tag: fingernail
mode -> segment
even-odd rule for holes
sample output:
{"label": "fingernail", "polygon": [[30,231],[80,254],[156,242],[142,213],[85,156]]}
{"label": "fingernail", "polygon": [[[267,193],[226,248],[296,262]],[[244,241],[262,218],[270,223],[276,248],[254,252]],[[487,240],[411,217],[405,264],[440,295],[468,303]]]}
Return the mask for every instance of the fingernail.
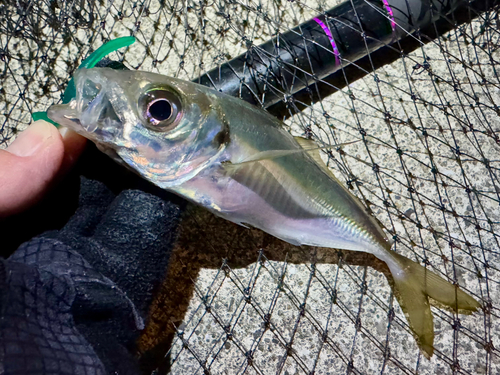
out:
{"label": "fingernail", "polygon": [[81,137],[78,133],[71,129],[67,127],[62,126],[58,128],[58,130],[64,140],[67,141],[72,139],[76,137],[79,138]]}
{"label": "fingernail", "polygon": [[69,136],[71,135],[70,132],[71,130],[69,128],[65,127],[61,127],[58,129],[63,139],[65,139]]}
{"label": "fingernail", "polygon": [[39,120],[30,125],[28,128],[18,135],[16,139],[5,149],[12,154],[23,157],[30,156],[34,154],[48,143],[53,136],[53,125],[43,120]]}

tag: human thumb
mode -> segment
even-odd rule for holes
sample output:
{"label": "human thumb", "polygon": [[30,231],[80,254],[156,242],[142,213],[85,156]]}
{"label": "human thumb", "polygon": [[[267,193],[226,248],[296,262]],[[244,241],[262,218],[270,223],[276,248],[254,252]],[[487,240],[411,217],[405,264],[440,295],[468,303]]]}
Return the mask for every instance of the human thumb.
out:
{"label": "human thumb", "polygon": [[0,218],[20,212],[40,199],[50,186],[64,164],[65,156],[65,143],[71,144],[80,153],[84,143],[73,135],[67,136],[67,141],[63,138],[58,130],[49,123],[41,120],[35,122],[24,131],[4,150],[0,150]]}

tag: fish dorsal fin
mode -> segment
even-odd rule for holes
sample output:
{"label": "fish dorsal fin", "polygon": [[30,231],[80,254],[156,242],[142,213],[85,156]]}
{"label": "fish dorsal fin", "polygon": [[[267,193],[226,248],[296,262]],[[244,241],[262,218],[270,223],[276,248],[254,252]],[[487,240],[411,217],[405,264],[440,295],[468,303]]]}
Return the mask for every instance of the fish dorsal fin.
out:
{"label": "fish dorsal fin", "polygon": [[342,188],[349,194],[356,199],[357,203],[364,209],[364,207],[359,200],[353,195],[348,190],[335,176],[332,172],[327,166],[321,158],[320,153],[320,149],[314,141],[303,138],[303,137],[296,136],[294,137],[297,142],[312,158],[319,167],[332,179]]}
{"label": "fish dorsal fin", "polygon": [[[312,158],[326,173],[338,183],[342,185],[327,166],[322,159],[320,153],[321,148],[312,140],[297,136],[294,137],[297,142]],[[331,147],[333,146],[328,146]]]}

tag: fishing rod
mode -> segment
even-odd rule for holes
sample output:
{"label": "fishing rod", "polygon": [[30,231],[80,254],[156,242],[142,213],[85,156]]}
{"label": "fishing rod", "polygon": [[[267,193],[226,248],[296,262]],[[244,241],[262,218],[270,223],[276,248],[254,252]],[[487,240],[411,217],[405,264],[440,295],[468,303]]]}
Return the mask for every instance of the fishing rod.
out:
{"label": "fishing rod", "polygon": [[[334,92],[346,84],[343,73],[354,80],[366,74],[367,70],[358,68],[368,65],[364,60],[371,55],[370,65],[377,59],[377,67],[397,59],[401,55],[388,47],[395,42],[409,41],[410,49],[417,48],[419,40],[411,35],[417,31],[427,28],[461,7],[474,5],[477,13],[497,5],[497,0],[352,0],[344,2],[333,8],[258,46],[254,46],[248,41],[248,51],[211,70],[193,81],[265,108],[278,117],[286,116],[288,98],[296,98],[295,110],[301,110],[314,101]],[[117,69],[127,69],[122,63],[112,61],[104,57],[113,51],[131,44],[135,41],[135,37],[124,37],[108,42],[82,62],[81,67],[105,66]],[[63,103],[68,102],[76,93],[71,79],[63,97]],[[35,112],[32,119],[48,119],[45,112]],[[317,93],[312,93],[308,88],[314,82],[317,86]],[[375,60],[373,54],[379,52]],[[352,70],[354,61],[357,67]],[[442,28],[442,33],[448,29]],[[431,35],[436,30],[430,30]]]}
{"label": "fishing rod", "polygon": [[[237,96],[251,103],[267,108],[281,103],[314,83],[341,72],[352,63],[360,60],[380,49],[409,37],[417,45],[412,34],[430,26],[461,7],[474,5],[478,9],[486,10],[494,5],[497,1],[477,0],[473,2],[462,0],[354,0],[347,1],[300,25],[258,46],[254,46],[247,40],[248,51],[200,76],[195,82],[214,88],[229,95]],[[394,60],[400,55],[392,53]]]}

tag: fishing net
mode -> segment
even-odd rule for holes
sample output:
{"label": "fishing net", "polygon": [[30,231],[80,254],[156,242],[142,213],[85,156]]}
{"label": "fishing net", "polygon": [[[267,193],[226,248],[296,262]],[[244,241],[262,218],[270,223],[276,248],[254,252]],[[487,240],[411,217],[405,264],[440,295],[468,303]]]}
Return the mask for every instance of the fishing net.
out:
{"label": "fishing net", "polygon": [[164,285],[150,309],[150,319],[138,344],[146,372],[181,374],[317,374],[357,373],[412,374],[497,374],[500,370],[499,263],[500,183],[499,179],[500,81],[497,69],[500,56],[498,3],[494,1],[419,2],[361,1],[163,1],[156,2],[108,1],[22,1],[0,4],[0,144],[5,147],[30,124],[32,114],[58,102],[71,74],[86,56],[105,42],[121,36],[135,35],[137,43],[108,56],[130,68],[150,71],[202,83],[259,105],[281,118],[292,133],[335,146],[322,152],[322,157],[340,181],[359,197],[389,232],[395,242],[394,249],[463,288],[481,302],[484,308],[470,317],[434,308],[435,352],[430,361],[422,356],[385,276],[386,269],[370,255],[341,251],[294,247],[255,230],[242,229],[193,207],[186,212]]}

